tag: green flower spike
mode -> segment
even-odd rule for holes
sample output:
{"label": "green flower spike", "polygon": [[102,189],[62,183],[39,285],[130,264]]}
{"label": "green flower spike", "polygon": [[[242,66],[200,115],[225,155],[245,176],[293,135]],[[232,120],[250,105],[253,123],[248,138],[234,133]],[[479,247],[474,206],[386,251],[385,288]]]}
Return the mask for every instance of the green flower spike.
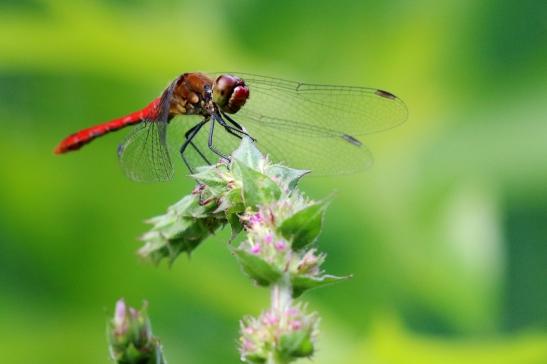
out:
{"label": "green flower spike", "polygon": [[[272,288],[272,306],[257,318],[246,317],[241,324],[240,352],[242,360],[249,363],[285,364],[302,357],[309,357],[314,353],[319,321],[317,314],[306,314],[304,305],[293,303],[293,299],[310,289],[319,287],[349,278],[349,276],[339,277],[325,274],[321,268],[326,256],[318,251],[315,245],[322,229],[325,212],[330,200],[314,201],[305,196],[297,187],[299,181],[308,171],[293,169],[272,163],[258,151],[250,139],[244,138],[239,148],[232,154],[231,161],[200,168],[192,177],[197,181],[197,186],[192,193],[168,209],[165,214],[148,220],[152,227],[142,238],[145,244],[139,251],[140,255],[156,263],[166,259],[172,264],[181,253],[190,254],[200,243],[225,225],[230,225],[232,230],[232,240],[243,230],[247,236],[240,244],[231,247],[243,270],[257,285]],[[134,342],[123,337],[120,344],[112,348],[127,347],[126,342]],[[122,319],[118,326],[122,328],[127,324]],[[114,354],[125,350],[113,350]]]}
{"label": "green flower spike", "polygon": [[241,323],[240,352],[242,361],[249,363],[266,363],[270,360],[281,363],[289,362],[302,357],[310,357],[314,351],[314,346],[318,333],[318,327],[319,319],[317,313],[307,314],[301,304],[284,308],[272,308],[262,313],[258,318],[248,317],[244,318]]}
{"label": "green flower spike", "polygon": [[115,312],[114,316],[109,325],[108,331],[110,354],[113,360],[119,364],[167,364],[163,357],[162,349],[158,339],[152,336],[151,327],[146,311],[146,302],[140,311],[127,306],[124,300],[120,299],[116,304]]}

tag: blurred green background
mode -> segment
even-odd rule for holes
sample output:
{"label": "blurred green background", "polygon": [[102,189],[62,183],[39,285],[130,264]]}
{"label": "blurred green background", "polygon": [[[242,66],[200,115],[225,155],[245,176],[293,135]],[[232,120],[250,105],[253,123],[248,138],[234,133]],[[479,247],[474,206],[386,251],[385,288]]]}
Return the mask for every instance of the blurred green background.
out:
{"label": "blurred green background", "polygon": [[182,256],[171,269],[143,264],[134,253],[139,246],[136,238],[146,229],[143,219],[161,213],[193,187],[180,162],[176,182],[164,184],[135,184],[122,176],[114,150],[126,131],[110,135],[69,156],[53,156],[52,148],[71,132],[145,106],[172,79],[184,71],[237,70],[303,81],[380,87],[398,94],[409,106],[410,118],[403,126],[365,139],[377,158],[375,166],[364,174],[334,178],[308,178],[301,187],[315,199],[337,190],[319,246],[329,254],[325,269],[334,274],[355,274],[351,281],[307,294],[304,299],[323,316],[319,348],[313,363],[427,364],[436,363],[547,364],[547,8],[542,0],[360,1],[194,1],[112,0],[90,1],[0,0],[0,326],[1,363],[108,363],[104,325],[117,297],[125,297],[132,306],[148,299],[155,333],[162,338],[170,363],[237,363],[238,320],[245,314],[257,314],[269,303],[268,291],[253,287],[225,246],[227,231],[203,244],[189,260]]}

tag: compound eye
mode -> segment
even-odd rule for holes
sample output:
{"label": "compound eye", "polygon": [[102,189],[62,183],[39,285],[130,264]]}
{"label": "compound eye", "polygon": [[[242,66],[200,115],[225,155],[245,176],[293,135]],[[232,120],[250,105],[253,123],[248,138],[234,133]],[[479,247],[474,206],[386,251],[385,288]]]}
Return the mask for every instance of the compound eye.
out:
{"label": "compound eye", "polygon": [[249,89],[244,83],[235,87],[229,101],[227,106],[226,106],[224,111],[230,113],[236,113],[246,102],[249,97]]}
{"label": "compound eye", "polygon": [[216,78],[213,84],[213,102],[217,104],[221,108],[227,105],[229,101],[235,87],[240,80],[234,76],[226,75],[221,75]]}

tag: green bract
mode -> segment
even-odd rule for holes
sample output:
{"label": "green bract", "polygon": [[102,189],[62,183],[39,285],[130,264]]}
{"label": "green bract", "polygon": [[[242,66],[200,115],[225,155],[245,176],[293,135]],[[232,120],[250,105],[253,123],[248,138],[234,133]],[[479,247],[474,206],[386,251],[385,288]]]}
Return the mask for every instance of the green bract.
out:
{"label": "green bract", "polygon": [[315,242],[319,235],[321,230],[324,213],[327,204],[324,202],[317,202],[319,203],[314,203],[296,212],[291,216],[283,221],[278,230],[285,238],[291,240],[293,249],[300,249]]}

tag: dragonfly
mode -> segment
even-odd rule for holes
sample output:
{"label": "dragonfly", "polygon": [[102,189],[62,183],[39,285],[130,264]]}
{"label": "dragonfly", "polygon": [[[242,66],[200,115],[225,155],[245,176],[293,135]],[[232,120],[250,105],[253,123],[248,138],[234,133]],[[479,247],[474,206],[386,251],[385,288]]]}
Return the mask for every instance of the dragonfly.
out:
{"label": "dragonfly", "polygon": [[408,112],[405,103],[392,93],[380,89],[361,87],[312,84],[250,74],[229,72],[213,74],[193,72],[183,74],[174,79],[160,95],[142,109],[119,118],[81,130],[64,138],[54,151],[57,155],[77,150],[99,137],[120,129],[133,126],[132,130],[118,146],[118,156],[122,169],[130,179],[143,182],[169,181],[174,176],[173,156],[178,155],[192,174],[200,165],[212,165],[220,160],[229,161],[231,151],[236,149],[242,138],[249,137],[273,163],[283,163],[294,168],[311,170],[315,175],[337,175],[359,172],[370,166],[374,160],[372,154],[360,137],[389,129],[406,122]]}

